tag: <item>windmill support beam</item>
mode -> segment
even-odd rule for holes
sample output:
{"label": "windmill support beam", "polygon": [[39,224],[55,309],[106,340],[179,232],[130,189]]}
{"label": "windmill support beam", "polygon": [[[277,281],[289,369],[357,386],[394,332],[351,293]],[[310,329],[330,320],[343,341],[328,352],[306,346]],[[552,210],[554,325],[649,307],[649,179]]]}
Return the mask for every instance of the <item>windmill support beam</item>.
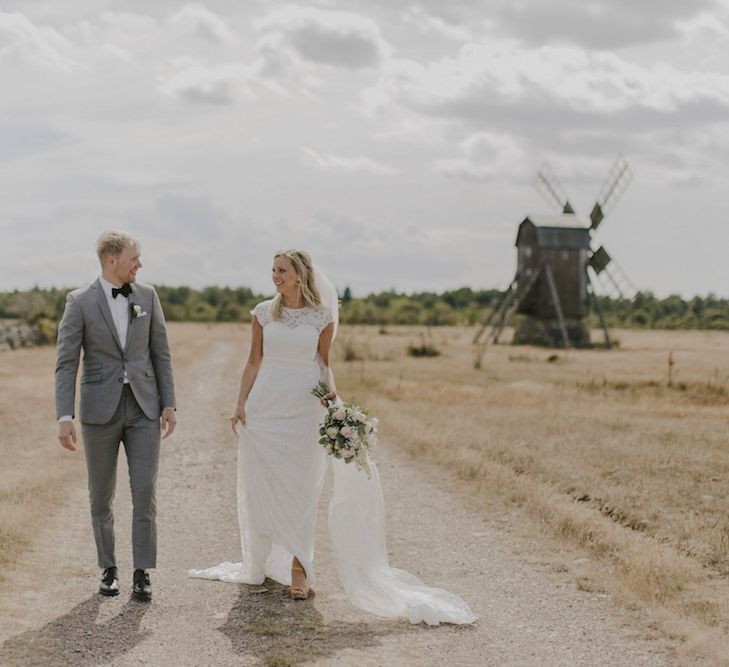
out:
{"label": "windmill support beam", "polygon": [[541,265],[530,277],[528,281],[514,292],[507,307],[504,308],[500,318],[494,328],[492,336],[492,343],[496,344],[503,330],[510,322],[517,310],[521,302],[529,293],[532,287],[537,280],[543,268]]}
{"label": "windmill support beam", "polygon": [[549,289],[557,317],[563,340],[564,348],[569,348],[569,339],[565,322],[559,298],[550,265],[546,262],[543,266]]}
{"label": "windmill support beam", "polygon": [[517,283],[517,277],[516,275],[495,308],[493,308],[483,323],[473,340],[473,344],[478,344],[480,341],[484,333],[496,318],[501,315],[502,311],[506,309],[516,289]]}
{"label": "windmill support beam", "polygon": [[483,337],[489,326],[492,326],[492,331],[486,338],[486,343],[498,344],[500,336],[515,314],[522,300],[527,296],[543,270],[541,265],[529,278],[525,283],[519,284],[519,275],[516,276],[503,296],[497,307],[492,310],[477,333],[473,340],[473,344],[480,344]]}
{"label": "windmill support beam", "polygon": [[598,315],[599,320],[604,336],[604,347],[607,349],[613,347],[609,336],[609,332],[604,318],[604,314],[601,305],[597,296],[588,270],[587,273],[587,278],[590,292],[595,309]]}

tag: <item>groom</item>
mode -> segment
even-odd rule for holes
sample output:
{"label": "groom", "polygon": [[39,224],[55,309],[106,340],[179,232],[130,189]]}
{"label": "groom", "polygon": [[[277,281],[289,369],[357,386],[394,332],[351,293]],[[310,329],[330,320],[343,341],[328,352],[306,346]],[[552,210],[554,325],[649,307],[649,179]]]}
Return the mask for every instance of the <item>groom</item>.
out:
{"label": "groom", "polygon": [[136,283],[136,273],[141,267],[139,241],[125,232],[107,231],[97,241],[97,252],[101,265],[101,275],[92,285],[69,293],[58,332],[55,383],[59,442],[65,448],[75,452],[77,439],[74,423],[75,390],[80,351],[84,351],[80,391],[80,419],[86,458],[92,522],[99,564],[103,571],[99,592],[108,596],[119,595],[119,586],[115,555],[112,502],[114,497],[119,443],[123,442],[127,458],[133,505],[132,539],[134,568],[132,596],[139,600],[151,600],[151,587],[147,569],[156,567],[156,511],[155,488],[162,430],[166,439],[176,427],[173,375],[164,317],[157,294],[151,286]]}

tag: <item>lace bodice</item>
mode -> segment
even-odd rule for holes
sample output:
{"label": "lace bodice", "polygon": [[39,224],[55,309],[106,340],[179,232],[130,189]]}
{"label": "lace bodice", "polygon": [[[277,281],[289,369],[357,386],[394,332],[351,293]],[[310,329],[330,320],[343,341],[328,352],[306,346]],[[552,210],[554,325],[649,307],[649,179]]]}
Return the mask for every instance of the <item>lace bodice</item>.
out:
{"label": "lace bodice", "polygon": [[[304,325],[308,325],[314,328],[320,333],[327,325],[333,321],[331,312],[327,309],[323,307],[316,309],[307,307],[303,308],[291,308],[283,307],[281,312],[282,314],[282,322],[291,329]],[[273,320],[272,315],[272,300],[267,300],[256,305],[254,309],[249,312],[255,316],[261,326],[264,327]]]}
{"label": "lace bodice", "polygon": [[316,357],[319,339],[319,335],[327,325],[333,321],[331,312],[325,308],[314,309],[309,307],[296,309],[283,307],[281,321],[273,320],[272,313],[272,300],[267,300],[258,304],[251,312],[264,329],[263,344],[264,358],[311,361]]}

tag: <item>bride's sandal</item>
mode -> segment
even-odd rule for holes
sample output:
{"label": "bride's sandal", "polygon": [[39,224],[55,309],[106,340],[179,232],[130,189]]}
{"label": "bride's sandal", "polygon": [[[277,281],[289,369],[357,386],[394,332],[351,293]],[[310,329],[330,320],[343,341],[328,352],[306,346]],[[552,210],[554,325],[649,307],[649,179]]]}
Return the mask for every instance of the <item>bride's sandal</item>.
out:
{"label": "bride's sandal", "polygon": [[[290,588],[290,595],[293,600],[304,600],[308,599],[310,593],[310,589],[306,583],[299,585],[294,585],[292,575],[292,584]],[[292,572],[300,572],[305,574],[305,570],[302,568],[292,567]]]}

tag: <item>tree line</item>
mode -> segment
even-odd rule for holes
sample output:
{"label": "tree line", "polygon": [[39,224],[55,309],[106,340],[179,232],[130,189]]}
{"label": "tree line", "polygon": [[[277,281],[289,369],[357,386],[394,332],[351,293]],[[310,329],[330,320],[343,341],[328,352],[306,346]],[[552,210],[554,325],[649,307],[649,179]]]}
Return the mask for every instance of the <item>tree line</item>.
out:
{"label": "tree line", "polygon": [[[393,290],[370,294],[364,297],[354,297],[348,287],[342,292],[340,318],[343,323],[383,325],[475,325],[498,303],[502,293],[498,290],[476,290],[464,287],[459,289],[440,292],[401,293]],[[678,294],[659,299],[649,292],[640,292],[632,301],[599,297],[608,327],[651,329],[704,329],[729,330],[729,300],[711,294],[684,299]],[[168,321],[250,322],[250,310],[260,301],[271,296],[257,294],[247,287],[208,287],[199,290],[188,287],[171,287],[162,285],[155,286]],[[26,291],[0,292],[0,319],[17,319],[39,326],[49,339],[55,338],[55,328],[62,314],[68,289],[53,288],[47,289],[34,288]],[[597,326],[597,315],[593,312],[588,319],[590,325]]]}

